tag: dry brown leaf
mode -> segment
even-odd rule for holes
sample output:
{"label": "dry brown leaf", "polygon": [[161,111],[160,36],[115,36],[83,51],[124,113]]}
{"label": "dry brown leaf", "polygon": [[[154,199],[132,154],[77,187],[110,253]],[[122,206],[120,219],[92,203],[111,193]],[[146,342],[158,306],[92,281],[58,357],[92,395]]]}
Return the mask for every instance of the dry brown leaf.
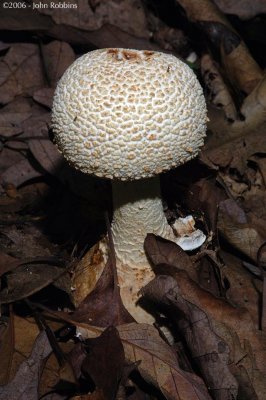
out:
{"label": "dry brown leaf", "polygon": [[75,44],[83,44],[91,46],[98,48],[117,47],[126,48],[132,48],[142,50],[147,50],[160,51],[161,47],[157,44],[151,41],[147,38],[138,37],[128,33],[113,25],[107,24],[95,31],[85,31],[76,29],[68,26],[60,25],[56,25],[51,32],[51,34],[59,39]]}
{"label": "dry brown leaf", "polygon": [[265,223],[260,224],[260,221],[250,213],[246,214],[242,208],[232,199],[228,199],[220,203],[218,218],[218,229],[222,236],[234,247],[243,254],[249,257],[256,265],[258,251],[261,245],[265,242],[266,232]]}
{"label": "dry brown leaf", "polygon": [[106,400],[106,397],[104,395],[102,390],[96,389],[93,393],[82,395],[75,396],[70,398],[69,400]]}
{"label": "dry brown leaf", "polygon": [[242,123],[233,123],[231,126],[226,124],[223,117],[220,113],[218,114],[212,110],[213,117],[211,119],[210,129],[213,134],[209,136],[200,155],[202,161],[212,168],[218,169],[218,167],[224,168],[229,167],[237,169],[241,176],[246,172],[248,159],[257,153],[266,153],[266,139],[264,134],[265,128],[264,123],[259,126],[247,126],[244,121]]}
{"label": "dry brown leaf", "polygon": [[6,137],[10,137],[17,134],[21,133],[23,130],[21,126],[22,122],[26,120],[31,116],[32,112],[31,105],[29,99],[23,98],[24,97],[19,97],[4,107],[0,111],[0,135]]}
{"label": "dry brown leaf", "polygon": [[[41,397],[42,400],[70,400],[70,398],[68,396],[59,394],[57,393],[51,392],[53,393],[48,393],[48,394]],[[76,398],[79,399],[79,396]],[[72,397],[71,399],[73,399]]]}
{"label": "dry brown leaf", "polygon": [[[14,377],[19,367],[24,360],[29,356],[34,342],[39,332],[39,330],[34,320],[30,318],[28,319],[22,318],[11,313],[11,317],[9,321],[6,329],[5,336],[0,339],[4,341],[3,342],[4,348],[1,349],[1,354],[6,356],[1,358],[0,367],[1,369],[1,384],[6,384],[11,381]],[[6,382],[2,381],[3,378]],[[6,336],[8,333],[9,337]]]}
{"label": "dry brown leaf", "polygon": [[45,70],[49,84],[49,86],[55,87],[58,81],[61,77],[70,64],[72,64],[75,60],[75,54],[73,50],[68,43],[59,41],[52,41],[52,42],[44,46],[42,50],[43,60]]}
{"label": "dry brown leaf", "polygon": [[266,186],[266,153],[263,158],[260,154],[260,156],[256,156],[250,157],[250,160],[254,161],[258,167],[259,170],[262,176],[262,178],[265,188]]}
{"label": "dry brown leaf", "polygon": [[[265,352],[266,336],[255,329],[250,316],[246,310],[234,307],[223,299],[216,297],[205,291],[189,279],[185,271],[179,271],[174,273],[170,270],[172,276],[161,275],[145,287],[144,292],[154,300],[173,307],[173,313],[168,313],[182,330],[192,354],[194,353],[207,382],[213,390],[212,394],[218,399],[228,398],[230,392],[234,393],[238,386],[232,385],[232,375],[239,385],[239,394],[243,400],[247,400],[255,398],[263,400],[266,394],[265,365]],[[249,397],[250,393],[255,393],[255,397]],[[212,350],[210,355],[210,345]]]}
{"label": "dry brown leaf", "polygon": [[[0,326],[0,355],[1,353],[0,362],[0,387],[8,383],[10,376],[10,370],[12,362],[13,351],[14,345],[13,327],[9,319],[9,322],[4,325],[3,321]],[[0,392],[1,394],[1,390],[0,388]]]}
{"label": "dry brown leaf", "polygon": [[13,380],[5,386],[1,388],[0,393],[0,399],[4,400],[8,399],[13,400],[25,399],[30,400],[36,400],[38,396],[39,375],[41,367],[41,364],[46,357],[51,353],[52,349],[49,342],[45,332],[43,330],[38,336],[36,340],[32,349],[31,354],[20,366]]}
{"label": "dry brown leaf", "polygon": [[219,71],[218,67],[213,60],[210,55],[206,54],[201,57],[201,73],[208,91],[209,101],[217,107],[223,109],[226,117],[230,122],[237,120],[237,112],[231,95],[228,88],[225,83]]}
{"label": "dry brown leaf", "polygon": [[[6,227],[2,227],[2,236],[7,238],[8,242],[8,249],[9,253],[13,256],[21,259],[25,259],[39,257],[51,257],[54,252],[56,252],[57,247],[52,245],[47,238],[43,233],[41,228],[34,225],[21,227],[18,227],[14,225],[11,225]],[[1,250],[7,250],[4,246]]]}
{"label": "dry brown leaf", "polygon": [[[42,14],[50,15],[57,24],[62,24],[78,28],[89,31],[93,31],[99,29],[106,24],[110,24],[118,27],[122,30],[138,37],[149,38],[149,32],[147,28],[145,12],[140,0],[102,0],[97,7],[93,7],[89,2],[82,0],[73,0],[72,2],[73,8],[53,8],[53,7],[38,9],[37,11]],[[52,0],[48,0],[47,2],[48,6]]]}
{"label": "dry brown leaf", "polygon": [[194,264],[192,260],[181,247],[170,241],[164,239],[160,237],[153,234],[148,234],[145,240],[144,247],[146,253],[149,259],[155,267],[166,264],[174,266],[177,268],[186,270],[191,278],[197,282],[197,272]]}
{"label": "dry brown leaf", "polygon": [[247,0],[214,0],[214,1],[217,5],[224,13],[229,14],[237,15],[239,18],[244,19],[249,19],[254,17],[257,15],[266,13],[266,3],[265,1],[257,0],[251,0],[253,1]]}
{"label": "dry brown leaf", "polygon": [[238,384],[230,370],[229,347],[218,335],[214,333],[210,322],[204,311],[200,309],[194,304],[188,301],[183,297],[178,284],[172,276],[163,275],[159,275],[143,289],[144,295],[157,303],[161,303],[172,306],[173,314],[177,313],[177,328],[184,338],[194,361],[198,366],[204,379],[208,386],[211,393],[215,399],[229,399],[237,397],[238,388]]}
{"label": "dry brown leaf", "polygon": [[37,30],[35,31],[41,30],[42,32],[49,29],[53,27],[54,24],[50,17],[34,12],[36,11],[31,8],[33,7],[20,8],[11,7],[3,9],[5,11],[0,13],[0,30],[8,30],[23,31],[28,30],[32,31]]}
{"label": "dry brown leaf", "polygon": [[2,193],[5,191],[2,186],[1,179],[1,174],[7,169],[11,167],[14,165],[19,163],[25,159],[24,155],[17,151],[12,150],[6,147],[0,152],[0,193]]}
{"label": "dry brown leaf", "polygon": [[9,102],[19,95],[32,95],[36,89],[43,87],[45,85],[40,57],[39,47],[34,44],[21,43],[19,44],[14,44],[0,62],[0,86],[1,92],[0,99],[0,103],[5,104]]}
{"label": "dry brown leaf", "polygon": [[[73,320],[88,323],[96,326],[107,327],[112,325],[115,326],[134,321],[133,317],[129,313],[123,305],[120,295],[119,287],[115,282],[114,269],[116,265],[112,265],[111,257],[105,264],[101,248],[102,243],[106,244],[106,238],[103,242],[94,246],[77,266],[74,271],[72,285],[76,288],[73,294],[74,302],[78,305],[72,316]],[[84,299],[84,291],[86,296]]]}
{"label": "dry brown leaf", "polygon": [[219,49],[222,58],[223,64],[226,69],[228,79],[233,85],[237,84],[240,89],[247,93],[251,93],[261,79],[263,75],[262,71],[258,65],[252,57],[244,43],[219,9],[211,0],[176,0],[185,10],[189,19],[197,23],[206,34],[210,40]]}
{"label": "dry brown leaf", "polygon": [[98,338],[91,339],[86,342],[86,350],[87,354],[85,359],[83,360],[81,368],[82,372],[85,377],[91,377],[96,386],[96,389],[101,390],[103,393],[105,400],[111,400],[115,399],[117,393],[119,382],[121,381],[125,360],[124,350],[117,329],[111,326],[109,326]]}
{"label": "dry brown leaf", "polygon": [[[160,337],[156,329],[152,325],[132,323],[123,325],[117,327],[124,349],[126,360],[129,362],[141,361],[138,368],[143,378],[159,388],[168,400],[176,400],[177,398],[181,400],[200,400],[211,400],[206,388],[201,379],[194,374],[181,370],[178,365],[176,356],[173,350]],[[75,323],[79,329],[84,338],[98,337],[102,330],[85,324]]]}
{"label": "dry brown leaf", "polygon": [[[29,140],[29,148],[35,158],[45,171],[53,175],[58,175],[62,166],[64,163],[63,158],[55,146],[50,140],[47,135],[43,134],[43,139],[34,139]],[[42,124],[41,122],[40,126],[48,132],[47,125]]]}
{"label": "dry brown leaf", "polygon": [[54,89],[50,88],[43,88],[34,92],[33,96],[34,100],[40,104],[45,106],[49,108],[50,110],[52,107],[52,105],[54,93]]}
{"label": "dry brown leaf", "polygon": [[[58,360],[54,352],[48,357],[45,363],[40,379],[38,391],[39,393],[39,398],[48,400],[59,400],[66,399],[66,395],[62,395],[57,392],[53,392],[58,384],[63,380],[70,383],[73,383],[73,371],[71,367],[69,362],[65,363],[61,366],[59,365]],[[66,343],[60,342],[60,350],[63,354],[67,354],[73,348],[74,344],[70,341]],[[49,326],[52,324],[49,322]]]}
{"label": "dry brown leaf", "polygon": [[226,296],[229,301],[236,306],[247,308],[257,329],[260,327],[260,316],[259,314],[262,290],[262,281],[256,278],[256,276],[251,274],[243,267],[241,259],[238,258],[229,253],[220,250],[219,254],[224,262],[224,265],[222,271],[223,277],[227,280],[229,287],[226,292]]}
{"label": "dry brown leaf", "polygon": [[36,170],[26,158],[25,158],[18,162],[19,163],[14,164],[9,167],[1,174],[0,179],[0,183],[4,186],[11,183],[12,184],[16,187],[20,186],[21,185],[25,182],[33,178],[35,178],[41,176],[42,174],[40,171]]}
{"label": "dry brown leaf", "polygon": [[57,266],[58,262],[55,260],[43,259],[43,263],[38,260],[26,263],[16,268],[17,269],[6,276],[6,288],[3,288],[0,293],[0,301],[3,303],[11,303],[28,297],[53,283],[66,272],[65,270]]}
{"label": "dry brown leaf", "polygon": [[241,129],[247,131],[255,128],[265,123],[266,103],[266,75],[265,73],[262,79],[250,94],[244,101],[241,107],[241,113],[245,119],[242,123],[238,120],[233,126],[233,130]]}
{"label": "dry brown leaf", "polygon": [[8,272],[16,268],[17,268],[17,266],[21,264],[21,260],[17,258],[11,256],[2,251],[0,251],[0,277],[7,272]]}
{"label": "dry brown leaf", "polygon": [[184,201],[187,207],[194,212],[195,211],[203,213],[204,218],[210,231],[215,234],[217,227],[217,215],[219,203],[227,198],[227,196],[223,189],[218,185],[215,178],[203,178],[198,180],[194,183],[189,186],[183,195]]}

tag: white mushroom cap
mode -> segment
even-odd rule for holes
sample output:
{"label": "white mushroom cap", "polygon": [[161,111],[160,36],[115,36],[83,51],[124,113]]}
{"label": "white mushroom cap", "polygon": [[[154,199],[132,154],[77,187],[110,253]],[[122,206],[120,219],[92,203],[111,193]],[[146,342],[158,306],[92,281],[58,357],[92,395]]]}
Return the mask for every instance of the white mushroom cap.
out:
{"label": "white mushroom cap", "polygon": [[157,52],[122,49],[101,49],[89,53],[76,60],[66,71],[56,87],[52,113],[52,126],[59,149],[76,168],[84,172],[102,177],[124,180],[132,180],[150,177],[184,163],[196,156],[203,143],[206,129],[206,107],[202,89],[193,71],[184,63],[172,55]]}

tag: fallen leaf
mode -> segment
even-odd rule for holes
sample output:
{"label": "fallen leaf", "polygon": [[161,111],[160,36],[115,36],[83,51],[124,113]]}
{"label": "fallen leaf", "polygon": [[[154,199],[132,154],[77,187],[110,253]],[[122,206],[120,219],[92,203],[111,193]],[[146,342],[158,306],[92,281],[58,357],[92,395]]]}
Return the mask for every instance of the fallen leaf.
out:
{"label": "fallen leaf", "polygon": [[[141,361],[138,368],[140,373],[146,381],[154,385],[160,389],[165,397],[169,400],[176,400],[177,398],[181,400],[197,400],[205,400],[210,399],[207,389],[200,378],[194,374],[181,370],[178,365],[176,356],[173,350],[160,337],[157,331],[152,325],[132,323],[123,325],[117,327],[124,349],[125,357],[128,362],[134,363],[137,361]],[[100,333],[99,329],[85,324],[77,323],[78,328],[84,338],[97,337]]]}
{"label": "fallen leaf", "polygon": [[[153,326],[146,324],[132,323],[116,326],[124,349],[126,361],[131,364],[135,364],[139,365],[139,371],[145,380],[159,388],[167,399],[174,400],[178,398],[181,400],[197,400],[211,400],[208,392],[202,380],[196,375],[180,369],[174,349],[165,342],[160,336],[157,330]],[[73,325],[77,327],[77,336],[83,338],[81,340],[98,337],[103,332],[103,328],[97,327],[81,322],[77,322],[72,319],[71,315],[61,312],[48,311],[49,315]]]}
{"label": "fallen leaf", "polygon": [[209,177],[207,178],[203,178],[198,180],[194,183],[190,184],[187,189],[183,192],[183,196],[184,202],[188,208],[194,212],[199,212],[203,213],[204,218],[210,231],[215,234],[217,229],[217,223],[218,207],[221,201],[226,199],[227,197],[225,192],[220,186],[214,177]]}
{"label": "fallen leaf", "polygon": [[36,400],[38,397],[38,392],[39,376],[43,360],[48,357],[52,350],[49,342],[45,332],[43,330],[38,336],[34,344],[30,357],[23,362],[20,366],[13,380],[6,385],[0,388],[0,400],[4,400],[8,399],[13,400],[25,399],[30,400]]}
{"label": "fallen leaf", "polygon": [[21,263],[21,260],[17,258],[13,257],[2,251],[0,251],[0,277],[7,272],[12,271],[12,270],[17,268]]}
{"label": "fallen leaf", "polygon": [[[219,167],[224,168],[229,167],[238,171],[242,175],[246,172],[248,160],[252,155],[266,151],[266,143],[265,136],[263,134],[265,127],[261,126],[260,129],[252,129],[236,139],[230,140],[230,127],[227,131],[228,135],[228,139],[226,143],[224,143],[224,137],[219,140],[219,132],[222,132],[222,127],[226,130],[223,121],[218,132],[211,137],[209,142],[208,140],[201,154],[201,160],[213,168]],[[244,132],[245,128],[244,123],[242,127]],[[214,132],[216,131],[216,127],[214,127]],[[239,133],[241,128],[239,125]],[[219,119],[215,121],[219,122]],[[236,132],[238,132],[237,128]],[[215,141],[215,145],[213,145]]]}
{"label": "fallen leaf", "polygon": [[237,392],[242,394],[241,399],[248,400],[250,392],[254,392],[258,399],[263,399],[266,393],[265,366],[265,350],[266,336],[257,331],[247,310],[234,307],[224,299],[216,297],[201,288],[189,278],[185,271],[174,271],[165,269],[165,273],[170,275],[161,275],[157,277],[143,289],[145,295],[162,304],[172,307],[172,314],[169,310],[169,317],[176,321],[178,329],[181,329],[192,354],[194,353],[207,385],[211,387],[212,393],[215,398],[229,398],[230,392],[235,398]]}
{"label": "fallen leaf", "polygon": [[10,137],[18,134],[22,132],[23,130],[21,125],[23,121],[27,120],[32,114],[32,108],[29,99],[23,98],[24,97],[19,97],[14,100],[5,106],[0,110],[0,135],[6,137]]}
{"label": "fallen leaf", "polygon": [[256,218],[250,214],[246,214],[242,208],[232,199],[228,199],[220,203],[218,218],[218,228],[220,233],[227,241],[230,245],[234,247],[243,254],[247,256],[256,263],[258,250],[265,240],[266,234],[264,222],[262,226]]}
{"label": "fallen leaf", "polygon": [[223,269],[222,271],[224,279],[226,279],[227,283],[226,298],[234,305],[240,307],[245,307],[249,312],[256,328],[259,329],[260,325],[260,316],[259,314],[262,291],[262,281],[251,274],[244,268],[241,259],[227,252],[219,250],[219,254],[224,263]]}
{"label": "fallen leaf", "polygon": [[176,281],[171,276],[159,275],[142,290],[143,294],[157,303],[163,303],[167,305],[171,305],[176,315],[178,331],[184,336],[187,345],[194,360],[199,367],[202,375],[211,393],[215,399],[227,399],[236,398],[238,391],[238,384],[230,370],[229,346],[214,333],[206,314],[194,304],[189,302],[184,299]]}
{"label": "fallen leaf", "polygon": [[208,91],[207,95],[211,103],[217,107],[223,109],[227,120],[231,122],[237,119],[237,113],[232,96],[221,75],[216,64],[209,54],[204,54],[201,59],[201,73],[203,77],[206,87]]}
{"label": "fallen leaf", "polygon": [[164,239],[153,234],[148,234],[145,240],[144,244],[144,248],[147,255],[152,264],[155,268],[162,266],[161,268],[163,269],[163,265],[167,264],[176,267],[174,268],[182,269],[186,270],[191,278],[197,281],[197,273],[195,265],[192,260],[181,247],[170,241]]}
{"label": "fallen leaf", "polygon": [[69,397],[67,395],[63,395],[56,393],[48,393],[48,394],[41,397],[42,400],[69,400]]}
{"label": "fallen leaf", "polygon": [[39,50],[38,46],[34,44],[21,43],[19,44],[14,44],[0,62],[0,89],[1,87],[0,103],[5,104],[13,100],[17,96],[22,94],[25,95],[32,95],[36,89],[43,87],[45,83],[43,77],[42,65],[41,64]]}
{"label": "fallen leaf", "polygon": [[71,47],[68,43],[60,41],[53,41],[43,47],[43,61],[49,84],[49,86],[54,87],[57,85],[58,81],[61,77],[69,65],[71,65],[75,60],[75,54]]}
{"label": "fallen leaf", "polygon": [[214,1],[217,5],[224,13],[233,15],[237,15],[239,18],[244,19],[250,19],[260,14],[265,14],[266,12],[266,3],[260,0],[254,0],[251,2],[248,0],[214,0]]}
{"label": "fallen leaf", "polygon": [[2,322],[0,326],[0,351],[1,355],[0,360],[0,395],[1,393],[1,386],[2,386],[8,383],[10,375],[10,369],[12,362],[12,358],[14,345],[14,341],[13,328],[10,320],[5,324]]}
{"label": "fallen leaf", "polygon": [[48,17],[35,12],[31,7],[27,7],[23,9],[21,8],[5,8],[4,12],[0,14],[0,30],[10,30],[21,31],[26,30],[35,31],[40,29],[42,32],[50,28],[52,28],[53,24],[52,20]]}
{"label": "fallen leaf", "polygon": [[6,250],[6,242],[8,242],[8,253],[14,257],[22,259],[32,259],[38,257],[47,258],[52,257],[53,252],[57,252],[57,246],[51,244],[47,238],[43,233],[41,227],[36,226],[32,225],[30,226],[18,227],[14,225],[11,225],[6,227],[2,227],[2,237],[6,238],[2,245],[0,241],[0,247],[2,251]]}
{"label": "fallen leaf", "polygon": [[8,382],[13,380],[21,364],[30,356],[34,342],[39,333],[39,329],[36,322],[33,318],[24,318],[17,315],[11,312],[9,323],[11,327],[12,333],[12,347],[8,350],[10,350],[10,363],[7,371],[8,375]]}
{"label": "fallen leaf", "polygon": [[17,301],[28,297],[44,288],[49,285],[53,283],[60,277],[65,273],[65,269],[57,267],[58,262],[55,260],[51,260],[49,265],[49,260],[44,259],[42,263],[39,261],[25,263],[25,265],[21,265],[17,267],[15,271],[10,272],[6,277],[6,287],[1,290],[0,295],[0,301],[3,303],[9,303]]}
{"label": "fallen leaf", "polygon": [[43,88],[34,92],[33,95],[34,100],[40,104],[45,106],[49,108],[50,110],[52,107],[52,105],[54,93],[54,89],[52,88]]}
{"label": "fallen leaf", "polygon": [[98,337],[94,339],[88,339],[86,342],[87,355],[82,364],[82,371],[85,376],[90,376],[93,380],[97,389],[102,391],[103,397],[107,400],[111,400],[115,398],[119,383],[122,377],[122,373],[125,361],[125,357],[122,343],[117,330],[113,327],[109,327]]}
{"label": "fallen leaf", "polygon": [[[133,321],[133,318],[126,309],[123,304],[120,296],[119,287],[115,284],[112,264],[110,258],[107,262],[98,280],[97,280],[99,269],[104,263],[102,256],[97,248],[93,248],[95,249],[90,253],[91,259],[87,265],[87,268],[81,272],[92,276],[86,276],[85,289],[86,293],[88,293],[90,287],[93,288],[94,280],[96,278],[95,282],[97,282],[94,288],[78,306],[72,315],[73,320],[78,321],[86,322],[97,326],[106,327],[111,325],[116,326],[125,323]],[[81,265],[76,269],[75,274],[78,274],[84,265],[82,262]],[[78,280],[74,279],[74,285],[78,284]]]}
{"label": "fallen leaf", "polygon": [[43,174],[42,173],[33,167],[31,163],[25,158],[18,162],[19,163],[14,164],[9,167],[1,174],[0,179],[0,183],[4,186],[11,183],[12,184],[16,187],[17,187],[28,181],[34,178],[39,177]]}
{"label": "fallen leaf", "polygon": [[198,0],[197,2],[189,0],[177,0],[180,5],[184,8],[187,15],[190,20],[198,24],[198,25],[206,35],[210,41],[220,53],[223,65],[226,71],[226,76],[233,86],[237,85],[238,88],[248,94],[252,92],[252,91],[260,81],[262,79],[263,73],[260,67],[252,57],[248,49],[237,33],[226,18],[221,12],[214,2],[207,0]]}
{"label": "fallen leaf", "polygon": [[[138,37],[149,38],[149,32],[147,28],[144,8],[139,0],[124,0],[120,1],[112,0],[105,0],[100,2],[98,8],[97,6],[94,10],[89,3],[81,0],[73,0],[71,8],[55,8],[51,7],[38,9],[38,13],[50,15],[57,24],[62,24],[78,28],[89,31],[93,31],[99,29],[106,24],[117,26],[122,30]],[[48,6],[52,0],[48,0],[47,2]],[[130,19],[130,25],[128,22]]]}
{"label": "fallen leaf", "polygon": [[102,390],[96,389],[93,393],[82,395],[75,396],[70,398],[70,400],[106,400],[106,397],[104,395]]}
{"label": "fallen leaf", "polygon": [[52,175],[59,175],[61,169],[65,162],[62,155],[59,152],[53,143],[49,140],[48,135],[44,134],[48,131],[47,125],[41,123],[40,125],[43,129],[43,138],[37,139],[33,139],[35,138],[29,140],[29,148],[35,158],[44,170]]}

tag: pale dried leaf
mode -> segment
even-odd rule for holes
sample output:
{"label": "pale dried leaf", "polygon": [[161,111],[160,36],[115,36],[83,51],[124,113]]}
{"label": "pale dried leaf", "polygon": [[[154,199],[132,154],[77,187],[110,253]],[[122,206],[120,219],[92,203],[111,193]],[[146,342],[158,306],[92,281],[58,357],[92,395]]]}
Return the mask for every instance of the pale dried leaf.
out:
{"label": "pale dried leaf", "polygon": [[10,183],[17,187],[30,180],[30,179],[38,177],[42,175],[40,171],[36,170],[30,163],[26,158],[23,159],[17,163],[7,168],[7,170],[2,173],[0,177],[0,183],[3,185]]}
{"label": "pale dried leaf", "polygon": [[9,7],[10,8],[5,8],[4,12],[0,12],[0,30],[8,30],[23,31],[27,30],[32,31],[37,31],[39,30],[44,31],[52,28],[54,24],[52,20],[48,17],[44,15],[38,13],[30,7],[23,8],[23,13],[21,8]]}
{"label": "pale dried leaf", "polygon": [[[199,377],[191,373],[181,370],[178,364],[176,356],[173,350],[160,337],[157,331],[153,326],[146,324],[140,324],[133,323],[124,325],[117,327],[124,349],[127,361],[132,362],[140,361],[139,370],[144,379],[158,387],[167,399],[172,400],[180,399],[181,400],[198,400],[211,399],[205,386]],[[99,335],[100,329],[88,325],[76,323],[83,336],[88,337],[94,337]]]}
{"label": "pale dried leaf", "polygon": [[10,137],[17,134],[22,132],[23,130],[21,126],[22,122],[26,120],[31,116],[32,112],[31,105],[29,99],[23,98],[18,98],[13,101],[4,107],[0,111],[0,135],[3,135],[5,137]]}
{"label": "pale dried leaf", "polygon": [[237,119],[237,112],[232,98],[230,92],[223,79],[213,59],[208,54],[204,54],[201,59],[201,73],[205,82],[205,84],[209,92],[208,95],[209,99],[215,106],[224,110],[226,118],[231,122]]}
{"label": "pale dried leaf", "polygon": [[[264,399],[266,394],[266,387],[265,372],[266,374],[265,361],[266,337],[262,332],[256,330],[249,314],[245,309],[235,307],[225,300],[217,297],[206,291],[189,279],[185,271],[177,271],[171,274],[174,279],[170,281],[171,285],[167,287],[160,283],[159,290],[152,291],[153,298],[156,297],[158,301],[169,304],[169,300],[174,305],[176,301],[187,305],[189,312],[191,305],[198,307],[207,317],[211,331],[220,338],[223,343],[220,347],[221,356],[223,357],[225,346],[229,346],[229,353],[230,355],[228,367],[230,371],[238,382],[239,386],[239,394],[243,400],[249,400],[252,398]],[[176,314],[176,309],[173,309],[172,317],[175,322],[178,316],[183,322],[183,327],[188,334],[188,341],[192,340],[189,335],[192,328],[189,322],[189,314],[186,315],[181,313]],[[206,338],[206,333],[201,335],[197,333],[195,340],[200,345],[204,343],[210,335],[210,331]],[[195,320],[200,327],[202,317]],[[250,392],[255,392],[255,397],[249,397]],[[164,279],[168,279],[168,276],[160,276]],[[214,363],[218,359],[214,357]],[[223,399],[228,397],[217,397]],[[195,343],[192,341],[192,348]]]}
{"label": "pale dried leaf", "polygon": [[1,177],[2,173],[3,173],[9,168],[18,163],[22,161],[24,161],[25,157],[21,152],[15,151],[12,150],[6,147],[1,151],[0,156],[0,194],[4,191],[2,186]]}
{"label": "pale dried leaf", "polygon": [[2,227],[1,231],[3,236],[7,237],[9,242],[8,248],[9,252],[13,256],[21,259],[25,259],[39,257],[51,257],[56,248],[50,243],[43,233],[41,228],[36,225],[26,226],[22,228],[15,225],[9,225],[11,226]]}
{"label": "pale dried leaf", "polygon": [[153,234],[147,234],[144,244],[145,251],[155,268],[165,264],[173,266],[180,269],[185,269],[189,274],[192,279],[197,280],[197,272],[193,263],[191,259],[184,250],[173,242],[164,239],[157,236]]}
{"label": "pale dried leaf", "polygon": [[[241,108],[241,113],[245,118],[245,122],[244,120],[243,124],[247,130],[247,127],[255,127],[265,122],[266,108],[266,73],[262,79],[255,88],[245,100]],[[241,124],[240,122],[236,123],[236,124],[234,129],[240,128]]]}
{"label": "pale dried leaf", "polygon": [[209,0],[202,0],[198,1],[188,0],[176,0],[185,10],[189,19],[198,24],[208,37],[211,42],[215,45],[220,53],[223,65],[226,69],[227,77],[233,86],[237,85],[238,88],[246,93],[250,93],[262,78],[263,74],[262,70],[253,58],[245,44],[226,18],[213,1]]}
{"label": "pale dried leaf", "polygon": [[10,366],[12,361],[13,347],[13,336],[12,325],[9,320],[9,323],[5,325],[2,323],[0,326],[0,351],[1,355],[0,360],[0,396],[1,394],[1,385],[4,385],[8,383],[9,379],[10,370]]}
{"label": "pale dried leaf", "polygon": [[251,0],[253,1],[247,0],[214,0],[214,1],[217,5],[224,13],[229,14],[237,15],[239,18],[244,19],[249,19],[254,17],[257,15],[262,14],[266,14],[266,3],[265,1],[257,0]]}
{"label": "pale dried leaf", "polygon": [[0,103],[5,104],[13,100],[15,96],[22,95],[32,95],[36,89],[44,86],[44,82],[43,73],[38,46],[34,44],[21,43],[19,44],[14,44],[0,62],[0,86],[1,92],[0,99]]}
{"label": "pale dried leaf", "polygon": [[33,139],[29,141],[29,147],[36,160],[38,161],[44,170],[53,175],[56,175],[59,171],[61,167],[64,162],[63,157],[59,152],[55,146],[48,138],[48,137],[41,139]]}
{"label": "pale dried leaf", "polygon": [[30,357],[22,363],[17,372],[15,378],[11,382],[4,386],[0,390],[0,400],[7,400],[5,399],[14,400],[24,399],[31,400],[36,400],[38,397],[38,392],[39,376],[41,369],[41,364],[44,359],[53,351],[48,340],[46,333],[44,331],[39,334],[36,340],[31,353]]}
{"label": "pale dried leaf", "polygon": [[[226,292],[226,296],[231,303],[239,307],[244,307],[248,309],[256,327],[259,329],[260,321],[259,322],[260,317],[259,313],[262,289],[262,283],[260,279],[255,279],[254,275],[257,273],[259,277],[262,274],[258,267],[250,265],[250,269],[243,268],[242,262],[240,258],[224,251],[220,251],[219,254],[225,264],[223,267],[222,273],[230,285]],[[249,272],[252,267],[252,274]]]}
{"label": "pale dried leaf", "polygon": [[0,293],[0,300],[2,304],[15,302],[21,300],[30,296],[44,288],[53,283],[60,277],[64,274],[64,270],[61,268],[54,265],[50,265],[47,263],[36,263],[35,264],[27,263],[19,267],[14,271],[7,275],[6,279],[7,287],[3,289]]}
{"label": "pale dried leaf", "polygon": [[236,398],[238,390],[238,384],[230,370],[229,346],[218,336],[214,333],[209,320],[205,312],[184,298],[175,279],[173,277],[165,275],[159,275],[144,288],[142,292],[150,299],[161,304],[171,305],[178,316],[177,321],[177,326],[178,330],[185,339],[193,359],[199,367],[204,378],[207,383],[210,390],[215,399],[227,399]]}
{"label": "pale dried leaf", "polygon": [[49,108],[50,110],[52,107],[52,105],[54,93],[54,89],[50,88],[43,88],[34,92],[33,97],[35,101]]}
{"label": "pale dried leaf", "polygon": [[232,199],[228,199],[220,203],[218,215],[218,228],[222,236],[234,247],[243,254],[247,256],[256,263],[257,261],[257,254],[260,247],[264,242],[266,236],[265,223],[261,228],[258,224],[258,221],[256,221],[254,216],[246,214],[242,208]]}
{"label": "pale dried leaf", "polygon": [[50,86],[55,87],[58,81],[61,77],[69,65],[75,61],[75,54],[73,50],[68,43],[64,42],[57,41],[53,41],[43,47],[43,59],[45,70]]}
{"label": "pale dried leaf", "polygon": [[[116,26],[125,31],[138,37],[149,38],[150,34],[147,28],[146,18],[143,6],[140,0],[102,0],[97,7],[92,7],[87,0],[72,0],[72,8],[60,8],[54,9],[53,7],[38,9],[38,12],[46,15],[50,15],[57,24],[61,24],[68,25],[72,27],[80,28],[89,31],[93,31],[99,29],[106,24],[110,24]],[[47,2],[48,5],[53,1],[49,0]]]}

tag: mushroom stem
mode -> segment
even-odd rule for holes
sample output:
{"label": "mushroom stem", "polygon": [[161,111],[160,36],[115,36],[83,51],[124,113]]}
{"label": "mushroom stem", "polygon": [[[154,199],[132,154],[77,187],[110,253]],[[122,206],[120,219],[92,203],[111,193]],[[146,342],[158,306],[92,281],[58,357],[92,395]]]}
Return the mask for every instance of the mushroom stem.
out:
{"label": "mushroom stem", "polygon": [[112,230],[117,262],[118,281],[120,286],[121,296],[125,306],[139,322],[147,322],[148,315],[134,303],[138,300],[138,291],[145,285],[155,276],[144,252],[144,241],[147,233],[153,233],[170,240],[174,240],[174,234],[172,229],[168,223],[163,210],[160,188],[160,181],[158,177],[149,179],[145,179],[131,182],[113,182],[113,202],[114,212],[112,226]]}
{"label": "mushroom stem", "polygon": [[113,204],[114,212],[112,226],[112,233],[115,246],[116,256],[120,263],[125,263],[128,265],[132,265],[141,267],[147,261],[143,246],[147,233],[153,233],[165,238],[174,237],[173,231],[167,221],[163,210],[160,187],[160,181],[158,177],[130,182],[113,182]]}

